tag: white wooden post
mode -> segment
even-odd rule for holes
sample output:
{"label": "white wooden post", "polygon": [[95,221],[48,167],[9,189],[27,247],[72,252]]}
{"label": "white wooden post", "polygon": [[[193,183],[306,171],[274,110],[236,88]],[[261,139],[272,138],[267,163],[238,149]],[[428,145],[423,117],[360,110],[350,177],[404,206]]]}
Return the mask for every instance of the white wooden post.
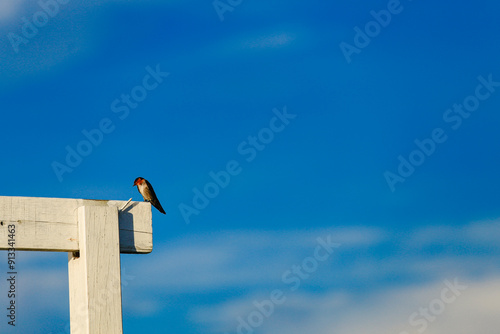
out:
{"label": "white wooden post", "polygon": [[[120,274],[120,258],[118,216],[117,207],[97,207],[85,206],[78,209],[79,244],[79,252],[69,253],[69,260],[68,264],[70,297],[71,333],[97,333],[118,334],[122,333],[121,283]],[[87,298],[87,296],[94,296],[97,298]]]}
{"label": "white wooden post", "polygon": [[0,251],[11,248],[8,243],[9,237],[8,225],[15,225],[15,249],[30,251],[61,251],[68,252],[68,261],[71,334],[123,334],[122,323],[120,259],[120,253],[150,253],[152,249],[152,222],[151,205],[146,202],[131,202],[121,211],[117,210],[127,202],[74,199],[13,197],[0,197]]}

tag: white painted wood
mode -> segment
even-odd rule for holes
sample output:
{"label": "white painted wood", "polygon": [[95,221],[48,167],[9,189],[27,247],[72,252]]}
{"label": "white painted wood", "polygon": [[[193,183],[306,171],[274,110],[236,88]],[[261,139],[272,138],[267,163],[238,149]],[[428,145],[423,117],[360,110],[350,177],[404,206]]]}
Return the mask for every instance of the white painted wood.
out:
{"label": "white painted wood", "polygon": [[124,209],[125,209],[126,206],[131,202],[132,198],[130,198],[127,202],[120,207],[119,210],[120,211]]}
{"label": "white painted wood", "polygon": [[120,246],[118,222],[118,212],[116,207],[100,206],[83,206],[78,209],[79,252],[69,253],[68,267],[69,277],[71,334],[122,334],[121,284],[120,267]]}
{"label": "white painted wood", "polygon": [[[8,249],[8,232],[7,225],[14,223],[16,227],[16,250],[53,251],[73,252],[79,249],[77,209],[82,206],[111,207],[122,207],[127,201],[88,200],[82,199],[47,198],[17,197],[8,197],[0,196],[0,250]],[[131,202],[123,210],[119,212],[120,246],[121,253],[150,253],[153,247],[152,230],[152,220],[151,205],[146,202]]]}

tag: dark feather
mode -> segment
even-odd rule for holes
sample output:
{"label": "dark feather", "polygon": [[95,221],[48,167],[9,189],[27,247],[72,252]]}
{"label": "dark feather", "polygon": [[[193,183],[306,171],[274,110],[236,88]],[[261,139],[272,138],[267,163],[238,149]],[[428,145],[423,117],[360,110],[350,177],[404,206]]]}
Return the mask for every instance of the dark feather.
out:
{"label": "dark feather", "polygon": [[159,201],[151,184],[146,180],[145,179],[146,184],[149,189],[150,193],[150,203],[157,209],[161,212],[161,213],[166,214]]}

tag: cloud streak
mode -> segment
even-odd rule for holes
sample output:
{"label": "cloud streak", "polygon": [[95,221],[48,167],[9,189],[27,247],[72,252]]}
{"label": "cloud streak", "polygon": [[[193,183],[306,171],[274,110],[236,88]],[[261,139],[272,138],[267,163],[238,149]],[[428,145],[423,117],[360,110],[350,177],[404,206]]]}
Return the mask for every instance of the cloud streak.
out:
{"label": "cloud streak", "polygon": [[[189,235],[155,247],[152,255],[122,257],[122,265],[128,275],[136,275],[123,289],[124,311],[139,316],[168,312],[172,308],[186,308],[186,320],[206,329],[207,333],[233,333],[237,324],[236,319],[247,315],[255,308],[253,302],[268,299],[274,288],[286,292],[286,302],[275,306],[273,313],[254,333],[351,333],[416,333],[416,327],[409,325],[408,316],[439,296],[444,281],[456,278],[468,286],[466,291],[428,326],[425,333],[466,333],[476,321],[481,323],[481,328],[474,331],[488,333],[488,328],[498,328],[499,322],[494,315],[500,305],[500,272],[495,264],[500,254],[495,238],[500,228],[499,220],[472,223],[461,227],[423,227],[404,235],[378,228],[360,227],[283,231],[223,231],[215,233]],[[45,301],[48,295],[57,297],[51,310],[63,320],[67,315],[67,273],[64,265],[50,270],[32,269],[24,273],[24,303],[33,305],[32,318],[27,322],[33,326],[46,316]],[[283,273],[312,255],[318,238],[328,236],[341,246],[292,292],[282,279]],[[187,298],[185,306],[160,302],[184,295],[211,296],[210,304]],[[27,263],[34,266],[37,257],[31,253],[26,258]],[[52,258],[41,252],[41,260],[49,266]]]}

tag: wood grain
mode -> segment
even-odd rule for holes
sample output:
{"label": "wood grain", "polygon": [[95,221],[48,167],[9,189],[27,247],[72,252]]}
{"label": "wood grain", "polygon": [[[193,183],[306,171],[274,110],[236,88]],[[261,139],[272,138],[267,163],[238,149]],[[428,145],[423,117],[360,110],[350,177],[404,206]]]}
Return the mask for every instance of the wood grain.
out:
{"label": "wood grain", "polygon": [[[12,197],[0,196],[0,250],[8,249],[8,225],[14,224],[16,229],[15,238],[16,242],[15,250],[72,252],[79,250],[78,226],[78,208],[82,206],[109,207],[121,207],[127,201],[118,201],[54,198]],[[124,209],[118,213],[119,225],[120,253],[151,253],[153,245],[151,204],[145,202],[130,202]]]}

